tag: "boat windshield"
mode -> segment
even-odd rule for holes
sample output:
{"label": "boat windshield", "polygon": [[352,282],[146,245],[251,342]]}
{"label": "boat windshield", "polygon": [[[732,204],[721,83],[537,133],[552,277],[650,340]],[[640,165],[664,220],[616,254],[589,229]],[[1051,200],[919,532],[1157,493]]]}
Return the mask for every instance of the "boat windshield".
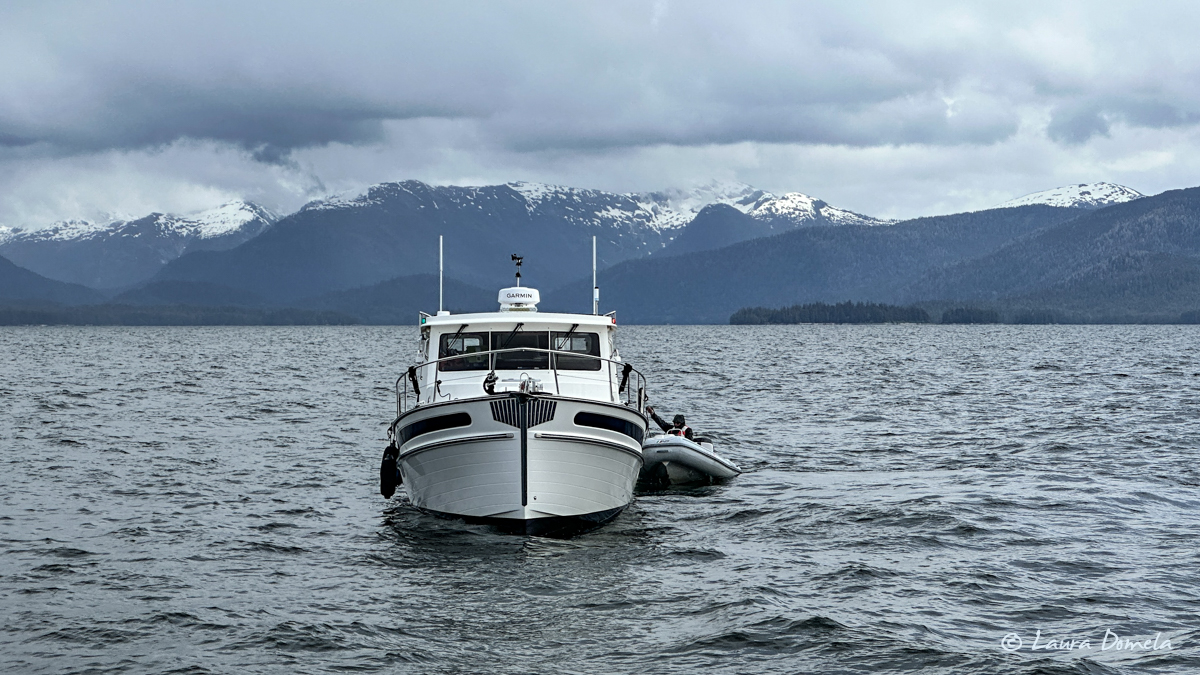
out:
{"label": "boat windshield", "polygon": [[[553,332],[553,350],[600,357],[599,335],[595,333],[581,333]],[[601,369],[602,363],[599,359],[559,355],[555,355],[556,367],[562,370],[580,370],[597,371]]]}
{"label": "boat windshield", "polygon": [[[533,370],[544,370],[551,367],[549,349],[566,354],[553,354],[554,367],[561,370],[600,371],[603,363],[596,357],[600,356],[600,334],[569,331],[493,331],[441,335],[439,345],[439,359],[446,359],[438,364],[440,371]],[[491,355],[485,354],[471,355],[490,350],[517,349],[523,348],[537,349],[543,351],[512,351]]]}
{"label": "boat windshield", "polygon": [[[444,358],[487,351],[488,333],[460,333],[456,336],[450,334],[442,335],[440,341],[439,358]],[[439,369],[443,371],[454,371],[489,370],[489,357],[485,355],[479,355],[447,360],[440,363]]]}
{"label": "boat windshield", "polygon": [[[548,332],[491,332],[491,338],[492,350],[507,349],[530,348],[548,350],[549,338]],[[548,368],[548,354],[544,352],[529,351],[525,352],[518,351],[495,354],[495,370],[543,370]]]}

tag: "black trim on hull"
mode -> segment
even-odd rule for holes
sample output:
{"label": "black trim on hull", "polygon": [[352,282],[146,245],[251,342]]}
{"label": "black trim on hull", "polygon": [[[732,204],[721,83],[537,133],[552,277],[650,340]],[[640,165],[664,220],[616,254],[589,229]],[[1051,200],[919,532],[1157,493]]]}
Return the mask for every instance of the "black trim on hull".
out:
{"label": "black trim on hull", "polygon": [[521,470],[521,500],[522,506],[528,506],[528,401],[521,397],[518,404],[519,410],[520,434]]}
{"label": "black trim on hull", "polygon": [[506,533],[555,538],[567,538],[594,530],[606,524],[617,517],[627,506],[622,506],[617,508],[575,516],[559,516],[530,519],[464,516],[425,509],[420,510],[440,518],[459,520],[473,524],[481,524],[494,527]]}

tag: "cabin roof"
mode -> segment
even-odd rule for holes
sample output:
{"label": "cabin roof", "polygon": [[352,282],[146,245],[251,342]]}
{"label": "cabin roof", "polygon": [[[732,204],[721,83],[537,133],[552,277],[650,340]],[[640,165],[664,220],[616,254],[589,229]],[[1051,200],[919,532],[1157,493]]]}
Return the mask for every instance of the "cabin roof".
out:
{"label": "cabin roof", "polygon": [[615,316],[582,314],[539,312],[507,311],[503,312],[471,313],[436,316],[422,316],[420,326],[425,327],[452,327],[456,329],[464,323],[470,324],[472,328],[482,328],[488,324],[499,325],[511,325],[516,323],[560,325],[568,329],[572,324],[577,324],[581,327],[602,327],[615,325],[616,321]]}

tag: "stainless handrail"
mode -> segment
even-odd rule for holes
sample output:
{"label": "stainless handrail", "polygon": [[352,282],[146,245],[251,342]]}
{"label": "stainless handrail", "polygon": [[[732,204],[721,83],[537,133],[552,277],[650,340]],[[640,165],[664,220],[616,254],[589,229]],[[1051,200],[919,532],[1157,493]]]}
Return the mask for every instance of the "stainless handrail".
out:
{"label": "stainless handrail", "polygon": [[[427,361],[410,367],[418,369],[448,361],[480,356],[489,356],[490,365],[490,355],[509,352],[537,352],[555,355],[593,359],[611,364],[617,364],[623,368],[626,362],[608,358],[568,351],[525,347],[518,347],[474,352],[449,356]],[[634,394],[634,387],[627,385],[624,391],[625,399],[623,403],[627,406],[636,404],[636,408],[639,413],[644,411],[646,379],[642,373],[631,366],[630,372],[637,375],[636,398]],[[395,384],[395,389],[397,400],[397,418],[404,414],[408,397],[408,368],[405,373],[398,377]],[[546,369],[554,372],[556,379],[560,369],[556,366]],[[608,381],[612,385],[612,374],[610,370]],[[401,390],[401,381],[405,382],[403,392]],[[619,390],[617,401],[621,400]],[[556,359],[547,360],[557,363]],[[416,405],[420,404],[419,399]]]}

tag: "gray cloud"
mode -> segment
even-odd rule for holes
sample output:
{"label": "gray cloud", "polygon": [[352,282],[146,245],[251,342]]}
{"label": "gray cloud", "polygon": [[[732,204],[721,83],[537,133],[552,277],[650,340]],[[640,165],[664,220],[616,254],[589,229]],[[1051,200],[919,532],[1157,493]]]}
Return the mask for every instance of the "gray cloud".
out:
{"label": "gray cloud", "polygon": [[[887,12],[874,21],[857,21],[828,10],[790,4],[752,6],[734,13],[721,4],[672,6],[656,15],[653,5],[468,4],[433,11],[421,5],[330,6],[262,5],[248,15],[227,4],[151,3],[89,11],[84,22],[60,18],[69,6],[47,5],[38,11],[7,12],[5,37],[33,45],[3,66],[6,93],[21,96],[19,105],[0,106],[0,142],[10,146],[43,143],[72,152],[153,146],[184,138],[226,141],[248,149],[268,148],[265,158],[330,142],[368,144],[380,141],[382,122],[420,117],[475,119],[487,141],[516,149],[615,147],[663,143],[687,145],[751,141],[864,145],[990,143],[1013,135],[1021,100],[1002,91],[1005,75],[981,70],[971,45],[896,43],[890,33],[912,27],[921,17],[905,17],[892,27]],[[11,71],[35,68],[39,55],[56,63],[45,79],[30,81]],[[1073,143],[1078,124],[1066,121],[1053,134]],[[960,116],[947,116],[947,98],[959,101]]]}
{"label": "gray cloud", "polygon": [[1108,135],[1110,127],[1110,122],[1102,108],[1098,105],[1086,104],[1064,106],[1054,111],[1050,122],[1047,128],[1047,133],[1051,139],[1062,143],[1075,144],[1083,143],[1097,135]]}
{"label": "gray cloud", "polygon": [[[646,181],[717,177],[759,180],[769,189],[803,189],[834,202],[837,196],[900,195],[845,206],[882,214],[896,203],[979,206],[997,190],[975,186],[957,198],[913,192],[935,190],[936,176],[915,185],[901,165],[893,179],[862,170],[861,157],[902,153],[913,163],[954,156],[965,165],[943,167],[947,186],[994,148],[1023,148],[1024,173],[1011,165],[992,177],[1022,190],[1050,187],[1037,181],[1115,179],[1113,166],[1155,166],[1165,158],[1132,160],[1128,136],[1146,132],[1187,144],[1200,119],[1200,49],[1190,35],[1200,11],[1185,3],[1158,4],[1150,11],[1118,5],[1033,3],[967,7],[955,2],[822,4],[660,2],[371,4],[194,2],[154,3],[6,4],[0,14],[0,222],[20,224],[29,214],[66,213],[95,197],[62,198],[52,176],[71,176],[74,194],[102,194],[84,184],[110,184],[88,172],[127,172],[128,192],[111,197],[141,206],[156,189],[175,195],[173,204],[190,204],[211,193],[257,195],[286,210],[320,190],[397,178],[455,181],[538,179],[600,187],[661,188]],[[796,172],[794,165],[817,154],[832,167],[823,173]],[[1084,169],[1077,153],[1086,146],[1092,153]],[[850,185],[869,173],[876,185]],[[1185,171],[1176,182],[1200,180]]]}

